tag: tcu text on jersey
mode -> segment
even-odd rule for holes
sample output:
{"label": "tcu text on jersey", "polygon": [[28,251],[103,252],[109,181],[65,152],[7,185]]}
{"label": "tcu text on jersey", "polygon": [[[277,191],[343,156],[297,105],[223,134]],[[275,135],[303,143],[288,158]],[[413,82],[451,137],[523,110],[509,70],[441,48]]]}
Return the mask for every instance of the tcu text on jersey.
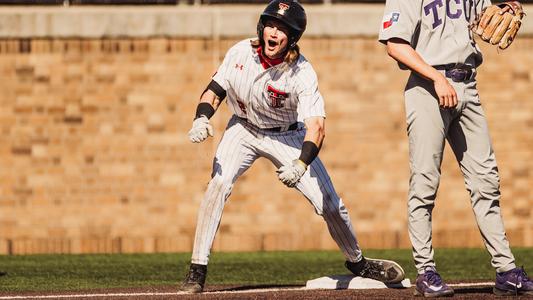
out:
{"label": "tcu text on jersey", "polygon": [[434,29],[439,26],[443,23],[442,14],[444,13],[442,9],[445,5],[445,13],[448,18],[454,19],[458,19],[463,16],[467,22],[470,22],[471,16],[472,7],[474,6],[474,0],[434,0],[423,6],[425,16],[433,15],[433,22],[432,27]]}

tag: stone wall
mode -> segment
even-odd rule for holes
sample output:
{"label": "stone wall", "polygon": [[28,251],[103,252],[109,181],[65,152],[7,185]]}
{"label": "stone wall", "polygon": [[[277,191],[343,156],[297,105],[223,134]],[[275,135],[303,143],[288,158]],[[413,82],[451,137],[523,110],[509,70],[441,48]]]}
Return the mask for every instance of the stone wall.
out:
{"label": "stone wall", "polygon": [[[214,117],[215,137],[200,145],[190,143],[187,138],[198,97],[227,50],[237,39],[126,38],[122,39],[35,39],[3,39],[0,43],[0,252],[6,254],[43,253],[136,252],[191,251],[198,207],[210,175],[211,159],[230,115],[224,105]],[[363,248],[407,248],[406,197],[408,182],[408,156],[402,92],[407,73],[400,71],[374,38],[314,38],[301,41],[303,52],[314,65],[327,108],[327,137],[320,155],[330,172],[336,187],[349,210]],[[480,69],[479,88],[489,122],[502,178],[502,210],[512,246],[533,246],[533,172],[533,104],[531,97],[533,75],[532,38],[522,38],[502,54],[483,44],[486,62]],[[215,245],[217,251],[336,249],[321,218],[315,215],[312,206],[296,191],[286,188],[276,179],[274,168],[266,159],[257,162],[237,183],[227,204]],[[440,191],[434,216],[435,245],[449,247],[478,247],[482,245],[457,163],[447,146]],[[506,66],[510,57],[523,63]]]}

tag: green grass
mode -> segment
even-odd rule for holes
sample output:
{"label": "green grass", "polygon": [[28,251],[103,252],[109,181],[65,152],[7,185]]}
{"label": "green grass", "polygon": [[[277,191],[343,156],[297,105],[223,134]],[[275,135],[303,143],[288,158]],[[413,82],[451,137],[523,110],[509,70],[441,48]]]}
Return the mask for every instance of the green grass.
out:
{"label": "green grass", "polygon": [[[0,256],[0,270],[9,274],[0,277],[0,291],[42,291],[73,290],[97,288],[135,287],[173,285],[182,280],[187,270],[190,257],[189,253],[171,254],[49,255]],[[209,284],[270,285],[302,285],[309,279],[332,274],[348,274],[343,265],[344,260],[339,251],[311,251],[309,252],[267,252],[245,253],[214,253],[211,258],[208,279]],[[435,253],[439,271],[446,280],[494,280],[494,271],[490,265],[490,258],[484,249],[438,249]],[[410,250],[403,250],[364,250],[365,256],[392,259],[401,264],[411,279],[416,277]],[[533,249],[519,248],[513,249],[518,265],[533,261]]]}

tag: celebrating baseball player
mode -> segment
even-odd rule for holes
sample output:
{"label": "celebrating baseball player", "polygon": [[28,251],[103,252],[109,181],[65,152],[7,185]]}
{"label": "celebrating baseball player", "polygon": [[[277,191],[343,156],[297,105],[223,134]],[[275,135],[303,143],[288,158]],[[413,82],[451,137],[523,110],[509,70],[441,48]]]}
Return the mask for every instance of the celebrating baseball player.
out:
{"label": "celebrating baseball player", "polygon": [[311,65],[300,53],[297,43],[306,28],[306,15],[302,6],[295,0],[274,0],[268,4],[261,16],[257,25],[258,39],[240,41],[230,49],[200,99],[189,137],[192,142],[198,143],[213,135],[213,129],[209,121],[224,98],[233,114],[229,122],[215,154],[212,176],[199,210],[190,270],[180,290],[195,293],[201,292],[204,287],[210,250],[221,218],[224,205],[237,179],[260,157],[268,158],[278,169],[277,174],[280,181],[289,187],[295,187],[313,204],[315,211],[325,219],[330,233],[347,259],[345,266],[356,275],[391,283],[400,282],[404,277],[404,272],[398,264],[392,261],[363,258],[347,210],[335,190],[325,167],[317,156],[324,138],[325,115],[323,98],[318,90],[317,76]]}
{"label": "celebrating baseball player", "polygon": [[476,69],[482,62],[482,54],[472,35],[478,34],[486,41],[502,49],[507,48],[516,34],[523,14],[520,3],[512,2],[495,5],[486,0],[387,0],[384,17],[378,40],[386,45],[388,54],[399,62],[400,67],[411,71],[405,90],[405,104],[411,173],[408,200],[408,220],[409,234],[413,248],[413,255],[418,274],[415,294],[429,297],[453,295],[454,291],[444,283],[437,271],[433,257],[431,216],[440,179],[440,169],[445,141],[448,140],[462,171],[478,226],[496,272],[495,295],[533,294],[533,285],[523,268],[517,268],[506,237],[499,206],[500,196],[498,168],[489,135],[486,117],[481,106],[476,84]]}

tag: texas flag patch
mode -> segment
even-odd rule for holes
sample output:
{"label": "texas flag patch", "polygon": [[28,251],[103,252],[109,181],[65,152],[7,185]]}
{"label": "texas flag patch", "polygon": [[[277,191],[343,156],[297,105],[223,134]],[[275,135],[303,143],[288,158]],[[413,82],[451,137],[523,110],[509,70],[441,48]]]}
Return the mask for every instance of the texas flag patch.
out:
{"label": "texas flag patch", "polygon": [[392,12],[384,16],[383,21],[383,29],[386,29],[390,27],[396,22],[398,22],[400,15],[400,13],[398,12]]}

